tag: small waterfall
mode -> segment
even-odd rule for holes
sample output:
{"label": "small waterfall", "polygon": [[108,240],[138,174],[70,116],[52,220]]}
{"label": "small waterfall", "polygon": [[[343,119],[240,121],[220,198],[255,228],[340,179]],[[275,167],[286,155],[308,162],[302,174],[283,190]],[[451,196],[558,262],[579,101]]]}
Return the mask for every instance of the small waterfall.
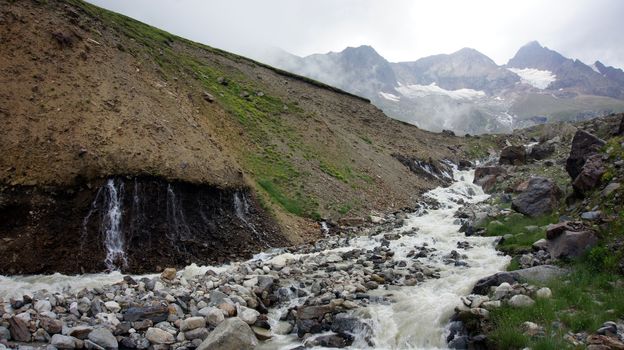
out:
{"label": "small waterfall", "polygon": [[321,231],[324,235],[328,235],[330,231],[329,227],[326,221],[321,221],[320,225],[321,227]]}
{"label": "small waterfall", "polygon": [[[172,184],[167,184],[167,217],[168,229],[167,236],[172,242],[189,240],[191,237],[191,229],[187,223],[183,210],[176,195]],[[180,245],[175,243],[174,246],[179,253]]]}
{"label": "small waterfall", "polygon": [[125,240],[121,229],[123,204],[122,202],[124,186],[120,180],[118,186],[113,179],[109,179],[106,184],[106,196],[104,206],[105,212],[103,212],[102,223],[102,232],[104,235],[104,243],[106,250],[106,256],[105,263],[108,270],[113,271],[127,266],[127,258],[125,250]]}
{"label": "small waterfall", "polygon": [[267,247],[271,246],[264,240],[261,233],[258,232],[253,224],[247,220],[247,216],[249,213],[249,204],[246,197],[244,193],[240,194],[238,191],[234,193],[233,203],[234,201],[235,212],[236,216],[251,230],[261,243]]}

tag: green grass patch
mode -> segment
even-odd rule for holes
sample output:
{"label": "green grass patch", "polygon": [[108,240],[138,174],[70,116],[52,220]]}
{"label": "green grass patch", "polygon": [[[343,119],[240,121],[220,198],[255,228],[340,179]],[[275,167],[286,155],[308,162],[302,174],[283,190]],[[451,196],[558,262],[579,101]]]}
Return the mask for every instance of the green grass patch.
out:
{"label": "green grass patch", "polygon": [[[536,299],[536,303],[530,307],[517,309],[506,306],[491,311],[490,316],[494,327],[489,337],[495,342],[498,348],[511,349],[520,349],[526,347],[534,349],[552,349],[573,348],[572,344],[562,339],[567,332],[595,332],[604,322],[624,316],[624,300],[621,296],[621,289],[624,282],[623,276],[593,269],[585,258],[573,265],[570,275],[554,280],[546,284],[553,292],[553,297],[549,299]],[[531,338],[522,334],[521,329],[522,323],[527,321],[534,322],[545,328],[546,338]]]}
{"label": "green grass patch", "polygon": [[[542,216],[535,218],[526,216],[519,214],[511,214],[513,215],[490,219],[483,224],[486,230],[485,236],[504,236],[510,234],[511,236],[501,241],[498,246],[499,249],[510,254],[512,254],[531,249],[533,243],[540,239],[545,238],[545,230],[544,226],[559,221],[556,214]],[[533,230],[526,229],[530,226],[538,227]]]}

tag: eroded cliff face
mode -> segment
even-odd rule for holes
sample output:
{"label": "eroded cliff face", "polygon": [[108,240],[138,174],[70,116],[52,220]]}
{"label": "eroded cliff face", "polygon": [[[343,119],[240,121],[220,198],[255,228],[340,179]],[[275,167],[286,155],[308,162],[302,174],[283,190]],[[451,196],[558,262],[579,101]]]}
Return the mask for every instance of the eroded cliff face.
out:
{"label": "eroded cliff face", "polygon": [[30,187],[12,188],[2,192],[0,204],[0,256],[0,271],[4,274],[23,274],[56,272],[71,273],[96,272],[106,270],[118,270],[135,273],[158,271],[165,266],[182,266],[194,262],[200,264],[222,263],[227,260],[244,258],[269,246],[285,245],[285,241],[273,221],[256,203],[255,199],[248,189],[221,189],[211,186],[169,181],[152,177],[121,177],[117,176],[85,186],[42,189]]}

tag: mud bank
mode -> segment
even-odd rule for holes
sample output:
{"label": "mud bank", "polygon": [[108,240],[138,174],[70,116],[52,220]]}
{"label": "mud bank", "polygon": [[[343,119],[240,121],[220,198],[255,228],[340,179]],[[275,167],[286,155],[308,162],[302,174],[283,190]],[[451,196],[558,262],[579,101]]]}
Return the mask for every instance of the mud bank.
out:
{"label": "mud bank", "polygon": [[249,258],[252,253],[269,246],[284,245],[285,241],[271,218],[258,205],[252,194],[246,189],[227,189],[181,182],[168,182],[160,178],[146,177],[114,177],[83,186],[56,188],[13,187],[0,189],[0,256],[0,274],[65,273],[97,272],[116,269],[131,273],[140,273],[160,270],[163,266],[182,266],[192,262],[209,264],[222,263],[235,258]]}

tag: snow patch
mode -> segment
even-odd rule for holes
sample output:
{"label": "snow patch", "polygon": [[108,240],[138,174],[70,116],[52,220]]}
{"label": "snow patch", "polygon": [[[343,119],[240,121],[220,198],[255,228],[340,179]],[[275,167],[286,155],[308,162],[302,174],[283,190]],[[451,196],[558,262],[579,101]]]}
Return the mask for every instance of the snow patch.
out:
{"label": "snow patch", "polygon": [[589,66],[593,69],[591,70],[593,70],[597,73],[602,74],[599,70],[595,64],[593,64]]}
{"label": "snow patch", "polygon": [[395,89],[406,97],[411,98],[424,97],[432,95],[438,95],[447,96],[453,99],[460,100],[472,100],[482,98],[486,96],[485,92],[471,89],[446,90],[436,85],[436,82],[429,85],[420,85],[416,84],[408,85],[400,85]]}
{"label": "snow patch", "polygon": [[532,68],[526,68],[522,69],[514,68],[508,68],[508,70],[516,74],[521,78],[521,82],[530,85],[539,89],[543,89],[547,88],[550,84],[556,80],[556,76],[551,72],[547,70],[540,70]]}
{"label": "snow patch", "polygon": [[379,93],[382,97],[386,99],[394,102],[398,102],[400,101],[400,97],[390,93],[380,92]]}

